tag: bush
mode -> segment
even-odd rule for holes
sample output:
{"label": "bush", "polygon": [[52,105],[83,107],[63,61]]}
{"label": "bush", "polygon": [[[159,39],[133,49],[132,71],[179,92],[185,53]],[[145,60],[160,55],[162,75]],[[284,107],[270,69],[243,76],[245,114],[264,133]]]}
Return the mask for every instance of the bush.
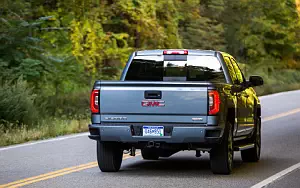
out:
{"label": "bush", "polygon": [[300,70],[295,69],[273,68],[261,65],[262,64],[258,65],[255,64],[250,66],[244,64],[240,64],[247,78],[246,77],[247,80],[250,75],[258,75],[263,77],[264,81],[264,85],[260,87],[256,87],[255,89],[258,95],[265,95],[280,92],[300,89]]}
{"label": "bush", "polygon": [[72,118],[81,119],[87,117],[87,114],[89,114],[89,97],[90,93],[89,89],[85,89],[87,90],[78,90],[70,92],[66,92],[59,95],[57,97],[53,96],[53,103],[47,103],[49,104],[49,108],[47,109],[51,109],[55,111],[55,116],[58,117],[65,116],[68,118]]}
{"label": "bush", "polygon": [[70,89],[71,88],[62,87],[56,90],[58,92],[51,92],[52,88],[45,87],[44,89],[40,90],[36,102],[38,106],[40,114],[43,118],[52,117],[56,117],[74,119],[79,119],[86,118],[89,113],[89,102],[90,88],[77,85]]}
{"label": "bush", "polygon": [[21,80],[23,79],[19,79],[14,83],[9,82],[5,82],[1,85],[0,83],[0,121],[8,126],[11,122],[15,126],[23,124],[31,125],[37,122],[38,118],[38,112],[34,104],[36,97],[36,95],[32,92],[32,88],[29,87],[26,81]]}
{"label": "bush", "polygon": [[265,85],[262,87],[258,87],[257,91],[259,95],[265,95],[280,92],[300,89],[300,71],[296,70],[287,69],[283,69],[281,70],[275,70],[265,75],[261,75],[263,76],[265,81]]}

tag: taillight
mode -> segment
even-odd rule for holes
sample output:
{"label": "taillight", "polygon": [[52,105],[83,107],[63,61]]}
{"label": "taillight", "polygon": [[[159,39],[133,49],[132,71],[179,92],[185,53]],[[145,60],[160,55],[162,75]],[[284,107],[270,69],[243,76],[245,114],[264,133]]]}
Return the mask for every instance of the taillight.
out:
{"label": "taillight", "polygon": [[188,55],[188,50],[164,50],[163,53],[163,55]]}
{"label": "taillight", "polygon": [[211,115],[215,115],[219,112],[220,108],[220,97],[218,91],[214,90],[212,90],[208,92],[209,96],[209,113],[207,114]]}
{"label": "taillight", "polygon": [[91,94],[90,101],[90,108],[92,113],[99,113],[99,96],[100,90],[94,89]]}

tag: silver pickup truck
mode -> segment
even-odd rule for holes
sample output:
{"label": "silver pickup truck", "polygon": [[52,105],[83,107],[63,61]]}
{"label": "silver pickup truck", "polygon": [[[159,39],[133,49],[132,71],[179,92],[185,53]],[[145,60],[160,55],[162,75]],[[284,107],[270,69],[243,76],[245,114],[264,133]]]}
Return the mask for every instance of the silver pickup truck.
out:
{"label": "silver pickup truck", "polygon": [[182,150],[195,150],[197,158],[201,156],[201,152],[210,152],[211,168],[215,174],[230,174],[232,170],[233,157],[234,151],[240,151],[243,161],[256,162],[260,157],[261,139],[260,122],[261,110],[260,102],[252,87],[262,85],[264,80],[258,76],[252,76],[246,81],[234,58],[226,53],[215,51],[191,50],[148,50],[134,52],[130,57],[121,77],[121,81],[96,81],[91,94],[90,105],[92,116],[92,122],[89,126],[90,138],[97,141],[97,157],[100,170],[104,172],[115,172],[119,170],[121,165],[123,152],[128,152],[135,156],[135,149],[141,149],[142,157],[147,160],[157,160],[161,157],[168,157]]}

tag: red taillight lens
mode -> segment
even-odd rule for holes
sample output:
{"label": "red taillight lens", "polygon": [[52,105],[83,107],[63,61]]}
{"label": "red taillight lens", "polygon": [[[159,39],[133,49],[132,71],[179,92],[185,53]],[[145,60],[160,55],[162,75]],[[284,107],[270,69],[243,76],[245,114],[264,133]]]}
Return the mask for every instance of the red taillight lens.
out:
{"label": "red taillight lens", "polygon": [[220,97],[218,91],[214,90],[210,90],[212,91],[209,91],[209,115],[214,115],[218,113],[220,109]]}
{"label": "red taillight lens", "polygon": [[90,101],[90,108],[92,113],[99,113],[99,96],[100,90],[93,90],[91,94]]}
{"label": "red taillight lens", "polygon": [[163,53],[163,55],[188,55],[188,50],[164,50]]}

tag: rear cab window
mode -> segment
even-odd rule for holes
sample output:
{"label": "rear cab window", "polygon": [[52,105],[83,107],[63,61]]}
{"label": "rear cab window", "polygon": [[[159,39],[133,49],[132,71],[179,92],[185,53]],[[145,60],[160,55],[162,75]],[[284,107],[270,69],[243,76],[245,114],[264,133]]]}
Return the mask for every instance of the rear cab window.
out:
{"label": "rear cab window", "polygon": [[226,82],[225,76],[223,71],[222,66],[218,59],[214,56],[202,55],[160,55],[156,56],[135,56],[130,65],[125,78],[126,81],[193,81],[200,82],[198,81],[209,82]]}

